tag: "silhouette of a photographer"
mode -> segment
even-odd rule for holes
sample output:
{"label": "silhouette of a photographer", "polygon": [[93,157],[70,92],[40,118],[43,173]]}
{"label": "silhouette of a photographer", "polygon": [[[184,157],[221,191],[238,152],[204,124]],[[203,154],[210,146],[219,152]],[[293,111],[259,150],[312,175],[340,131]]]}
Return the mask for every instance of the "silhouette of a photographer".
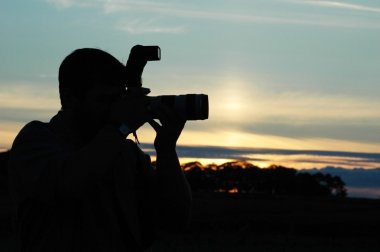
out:
{"label": "silhouette of a photographer", "polygon": [[[180,230],[188,223],[190,213],[191,195],[188,184],[180,167],[176,151],[176,142],[185,124],[185,120],[173,110],[163,105],[158,108],[156,114],[161,124],[154,121],[146,99],[146,93],[143,88],[140,94],[130,94],[126,91],[125,80],[126,67],[111,55],[99,49],[84,48],[76,50],[65,58],[59,69],[59,87],[62,109],[47,123],[32,121],[23,128],[14,141],[9,162],[10,188],[18,207],[17,218],[17,228],[21,251],[142,251],[153,243],[155,230]],[[126,139],[127,135],[135,131],[146,122],[150,123],[156,132],[154,144],[157,155],[156,169],[151,166],[150,159],[132,140]]]}

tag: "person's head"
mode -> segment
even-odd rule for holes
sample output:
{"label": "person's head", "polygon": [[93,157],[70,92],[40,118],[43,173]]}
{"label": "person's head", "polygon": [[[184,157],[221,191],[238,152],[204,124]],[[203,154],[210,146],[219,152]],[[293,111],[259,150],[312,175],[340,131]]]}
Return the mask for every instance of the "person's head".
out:
{"label": "person's head", "polygon": [[89,48],[83,48],[81,49],[77,49],[66,57],[61,64],[59,70],[59,89],[62,109],[68,109],[76,106],[81,103],[86,99],[86,95],[96,86],[104,86],[104,88],[109,88],[117,86],[121,87],[125,85],[125,66],[110,54],[99,49]]}
{"label": "person's head", "polygon": [[125,76],[125,66],[110,54],[102,50],[90,48],[84,48],[76,50],[67,56],[60,65],[59,72],[59,88],[62,110],[70,110],[75,116],[77,123],[95,128],[99,128],[104,121],[107,115],[109,105],[125,92],[126,77]]}

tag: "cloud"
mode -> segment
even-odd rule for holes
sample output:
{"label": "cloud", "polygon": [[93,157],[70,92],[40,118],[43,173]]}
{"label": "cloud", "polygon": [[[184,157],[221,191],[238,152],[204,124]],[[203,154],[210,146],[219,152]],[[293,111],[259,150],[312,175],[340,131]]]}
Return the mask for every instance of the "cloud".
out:
{"label": "cloud", "polygon": [[0,123],[4,122],[21,123],[25,123],[34,120],[39,120],[48,121],[57,111],[57,109],[51,108],[2,108],[0,107],[2,111],[2,115],[0,119]]}
{"label": "cloud", "polygon": [[14,136],[16,133],[16,128],[21,125],[33,120],[39,120],[46,121],[56,113],[60,108],[59,96],[55,86],[51,85],[46,86],[45,84],[30,82],[0,82],[0,108],[1,112],[0,123],[0,130],[4,131],[5,130],[11,132]]}
{"label": "cloud", "polygon": [[348,190],[348,197],[357,197],[380,198],[380,168],[374,169],[365,169],[359,168],[351,169],[347,169],[336,167],[327,167],[322,169],[304,170],[306,172],[312,173],[319,172],[326,173],[330,174],[334,176],[339,176],[344,182]]}
{"label": "cloud", "polygon": [[308,1],[302,0],[288,0],[288,2],[296,3],[300,4],[317,6],[330,8],[341,9],[359,11],[369,12],[374,13],[380,13],[380,8],[363,5],[346,3],[337,1],[318,1],[312,0]]}
{"label": "cloud", "polygon": [[9,109],[32,109],[39,110],[37,109],[45,110],[48,108],[54,109],[58,109],[60,107],[59,100],[59,95],[56,86],[49,86],[47,87],[38,83],[28,82],[0,82],[0,107],[2,110]]}
{"label": "cloud", "polygon": [[166,10],[170,10],[173,4],[162,3],[150,1],[121,0],[45,0],[45,2],[57,8],[61,9],[65,9],[78,7],[85,8],[98,8],[103,10],[107,14],[117,13],[122,12],[126,12],[131,10],[138,11],[161,12]]}
{"label": "cloud", "polygon": [[221,100],[214,99],[214,101],[222,111],[215,111],[216,113],[221,114],[225,113],[228,105],[229,99],[238,99],[240,103],[240,113],[243,113],[245,117],[254,116],[253,118],[247,118],[251,123],[254,118],[258,121],[271,121],[275,120],[276,123],[286,120],[291,120],[293,124],[309,124],[309,122],[329,122],[339,120],[340,123],[347,122],[356,122],[375,121],[380,122],[380,115],[378,111],[380,108],[380,101],[374,99],[370,97],[339,94],[332,94],[320,92],[309,92],[297,91],[277,93],[272,91],[256,90],[250,94],[239,93],[229,91],[231,95],[226,95],[223,85],[215,96]]}
{"label": "cloud", "polygon": [[[196,7],[187,6],[171,3],[159,3],[151,1],[108,0],[89,1],[69,0],[46,0],[46,2],[60,9],[79,7],[86,7],[102,9],[106,14],[134,12],[147,13],[152,13],[159,16],[174,17],[186,19],[230,22],[247,23],[277,24],[284,25],[296,25],[319,26],[336,27],[380,29],[380,24],[374,22],[354,20],[352,18],[346,19],[339,18],[332,16],[311,15],[308,13],[304,15],[297,13],[286,14],[286,12],[280,14],[276,13],[263,15],[252,13],[253,10],[261,11],[262,10],[251,5],[251,11],[247,11],[247,9],[243,9],[239,11],[232,11],[228,9],[220,9],[214,10],[200,9]],[[324,1],[319,5],[332,6],[337,6],[341,8],[354,8],[364,10],[376,10],[376,8],[372,8],[359,5],[353,5],[345,4],[337,5],[338,2]],[[304,4],[306,1],[289,1],[291,2]],[[320,1],[309,1],[312,3],[318,4]]]}
{"label": "cloud", "polygon": [[53,5],[57,8],[68,8],[73,6],[75,2],[74,0],[45,0],[46,3]]}
{"label": "cloud", "polygon": [[327,167],[325,168],[319,170],[319,171],[330,174],[339,176],[348,184],[353,187],[364,187],[364,186],[368,188],[379,188],[380,190],[380,168],[374,169],[366,169],[360,168],[350,169],[346,169],[334,167]]}
{"label": "cloud", "polygon": [[274,135],[300,139],[309,138],[325,138],[350,141],[372,143],[380,143],[380,137],[379,130],[380,126],[379,122],[368,122],[361,124],[359,123],[339,121],[340,120],[329,122],[318,122],[318,120],[313,120],[308,123],[298,124],[290,119],[282,121],[273,121],[239,124],[241,125],[225,125],[225,127],[234,127],[247,132],[254,132],[257,134],[261,134]]}
{"label": "cloud", "polygon": [[45,2],[51,5],[52,5],[58,9],[65,9],[75,7],[92,7],[96,6],[96,0],[94,1],[89,1],[71,0],[45,0]]}
{"label": "cloud", "polygon": [[[204,124],[192,124],[193,129],[205,127],[215,130],[229,130],[264,135],[279,136],[297,139],[324,138],[369,143],[380,143],[380,113],[380,101],[369,97],[350,95],[309,92],[287,92],[279,93],[257,89],[245,94],[228,87],[221,86],[218,91],[210,93],[210,119]],[[244,87],[237,90],[247,90]]]}
{"label": "cloud", "polygon": [[171,8],[171,4],[149,1],[141,1],[119,0],[106,0],[104,1],[99,1],[99,7],[103,8],[104,12],[108,14],[130,11],[130,10],[139,11],[159,12]]}
{"label": "cloud", "polygon": [[133,34],[156,33],[162,33],[175,34],[184,33],[185,31],[185,27],[183,26],[172,26],[174,25],[169,26],[159,25],[157,21],[152,19],[146,20],[134,19],[136,20],[127,21],[123,21],[116,25],[116,29],[119,30],[127,32]]}
{"label": "cloud", "polygon": [[[368,168],[380,167],[380,153],[351,152],[335,151],[305,150],[280,149],[262,148],[249,148],[210,146],[197,146],[179,145],[177,148],[178,155],[182,158],[188,158],[238,160],[245,160],[253,162],[266,162],[269,164],[274,163],[278,165],[283,165],[308,163],[309,167],[313,167],[338,166],[349,168],[361,167]],[[142,146],[150,155],[155,155],[153,145],[144,143]],[[296,168],[302,168],[300,165]]]}

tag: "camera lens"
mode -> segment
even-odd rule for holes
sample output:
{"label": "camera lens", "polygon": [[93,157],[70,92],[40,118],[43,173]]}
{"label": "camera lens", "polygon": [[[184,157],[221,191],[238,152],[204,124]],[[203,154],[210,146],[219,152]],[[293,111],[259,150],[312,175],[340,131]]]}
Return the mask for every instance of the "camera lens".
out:
{"label": "camera lens", "polygon": [[183,95],[167,95],[152,97],[150,97],[152,110],[154,111],[161,103],[169,107],[174,109],[178,112],[182,114],[187,120],[203,120],[208,119],[209,111],[208,96],[204,94],[187,94]]}

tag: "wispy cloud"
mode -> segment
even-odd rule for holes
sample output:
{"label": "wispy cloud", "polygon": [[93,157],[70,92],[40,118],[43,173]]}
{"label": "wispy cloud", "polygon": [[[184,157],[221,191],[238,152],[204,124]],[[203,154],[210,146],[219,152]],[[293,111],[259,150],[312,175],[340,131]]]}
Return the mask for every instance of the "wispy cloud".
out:
{"label": "wispy cloud", "polygon": [[[290,120],[293,125],[302,125],[315,124],[320,125],[326,123],[330,124],[339,121],[340,124],[345,123],[358,123],[362,124],[375,122],[380,123],[380,115],[378,111],[380,108],[380,101],[369,97],[365,97],[341,94],[331,94],[324,92],[289,91],[281,93],[256,89],[255,92],[247,94],[235,91],[234,92],[228,91],[228,86],[221,85],[219,91],[213,93],[214,97],[226,97],[222,99],[213,100],[214,107],[210,109],[215,119],[227,122],[239,120],[241,122],[259,123],[266,122],[278,123]],[[229,104],[234,105],[235,101],[239,103],[235,106],[230,107]]]}
{"label": "wispy cloud", "polygon": [[107,14],[130,11],[131,10],[148,11],[155,12],[162,11],[166,9],[169,9],[174,6],[169,4],[160,2],[146,1],[122,0],[45,0],[45,2],[57,8],[62,9],[66,9],[76,7],[92,7],[101,8]]}
{"label": "wispy cloud", "polygon": [[[215,132],[219,130],[252,133],[261,135],[283,137],[301,140],[306,139],[324,139],[347,140],[355,142],[370,144],[379,143],[380,139],[379,129],[380,125],[380,102],[373,97],[339,93],[300,91],[290,91],[282,92],[257,89],[246,94],[237,91],[221,84],[218,91],[210,91],[210,116],[211,120],[207,121],[207,127]],[[190,124],[193,129],[202,129],[205,124]],[[244,84],[236,90],[250,90]],[[258,142],[257,136],[250,138],[253,144]],[[280,143],[273,143],[273,147],[278,145]],[[278,142],[289,142],[284,139]],[[261,141],[268,141],[267,138]]]}
{"label": "wispy cloud", "polygon": [[185,32],[186,30],[184,26],[178,26],[160,25],[157,21],[152,19],[146,20],[135,19],[130,21],[128,20],[121,21],[117,26],[116,24],[116,29],[119,30],[134,34],[153,33],[162,33],[177,34]]}
{"label": "wispy cloud", "polygon": [[[290,165],[297,165],[296,168],[324,167],[329,166],[349,168],[379,168],[380,164],[380,153],[369,153],[353,152],[331,151],[307,150],[274,149],[266,148],[240,148],[209,146],[189,146],[181,145],[177,147],[177,152],[181,158],[207,159],[240,160],[245,160],[253,162],[272,164],[289,166]],[[151,155],[155,155],[153,144],[143,144],[144,149]],[[308,166],[306,167],[302,167],[302,165]]]}
{"label": "wispy cloud", "polygon": [[107,14],[120,12],[131,11],[129,10],[147,11],[156,12],[171,8],[173,6],[172,5],[165,3],[159,2],[145,1],[141,1],[119,0],[99,0],[99,7],[103,8],[103,9]]}
{"label": "wispy cloud", "polygon": [[[344,19],[330,16],[310,15],[310,13],[305,13],[308,15],[297,15],[300,13],[283,14],[276,13],[263,15],[261,11],[252,7],[252,11],[245,9],[238,11],[231,11],[227,9],[212,10],[204,9],[200,9],[197,7],[184,6],[179,4],[147,1],[111,0],[101,0],[93,1],[85,0],[81,1],[77,0],[46,0],[46,2],[53,5],[58,8],[85,7],[98,8],[103,10],[107,14],[130,12],[137,12],[154,14],[169,17],[174,17],[186,19],[216,21],[246,23],[277,24],[282,25],[296,25],[319,26],[333,27],[354,28],[359,28],[380,29],[380,24],[367,21]],[[290,0],[286,2],[302,4],[310,4],[329,7],[352,9],[376,12],[380,11],[379,9],[360,5],[347,4],[329,1],[312,1]],[[173,28],[165,28],[163,29],[145,29],[145,32],[157,32],[157,30],[169,31],[172,32]],[[126,31],[134,33],[133,29],[127,28]],[[176,33],[178,28],[173,29]],[[253,11],[255,9],[256,13]]]}
{"label": "wispy cloud", "polygon": [[21,110],[26,109],[41,110],[45,110],[48,108],[57,110],[60,107],[58,91],[52,88],[47,88],[44,86],[37,83],[25,83],[19,82],[15,83],[7,82],[0,82],[0,109],[4,110],[7,109],[17,109]]}
{"label": "wispy cloud", "polygon": [[65,9],[73,7],[91,7],[96,6],[96,1],[88,1],[70,0],[45,0],[45,2],[54,6],[59,9]]}
{"label": "wispy cloud", "polygon": [[47,86],[38,82],[18,81],[0,81],[0,142],[0,148],[10,148],[13,141],[17,133],[21,128],[24,125],[28,122],[33,120],[48,121],[60,108],[59,96],[58,91],[50,86]]}
{"label": "wispy cloud", "polygon": [[347,3],[336,1],[318,1],[312,0],[308,1],[302,0],[289,0],[286,2],[289,2],[307,5],[311,5],[325,7],[330,8],[341,9],[358,11],[362,11],[376,13],[380,13],[380,8],[363,5]]}

